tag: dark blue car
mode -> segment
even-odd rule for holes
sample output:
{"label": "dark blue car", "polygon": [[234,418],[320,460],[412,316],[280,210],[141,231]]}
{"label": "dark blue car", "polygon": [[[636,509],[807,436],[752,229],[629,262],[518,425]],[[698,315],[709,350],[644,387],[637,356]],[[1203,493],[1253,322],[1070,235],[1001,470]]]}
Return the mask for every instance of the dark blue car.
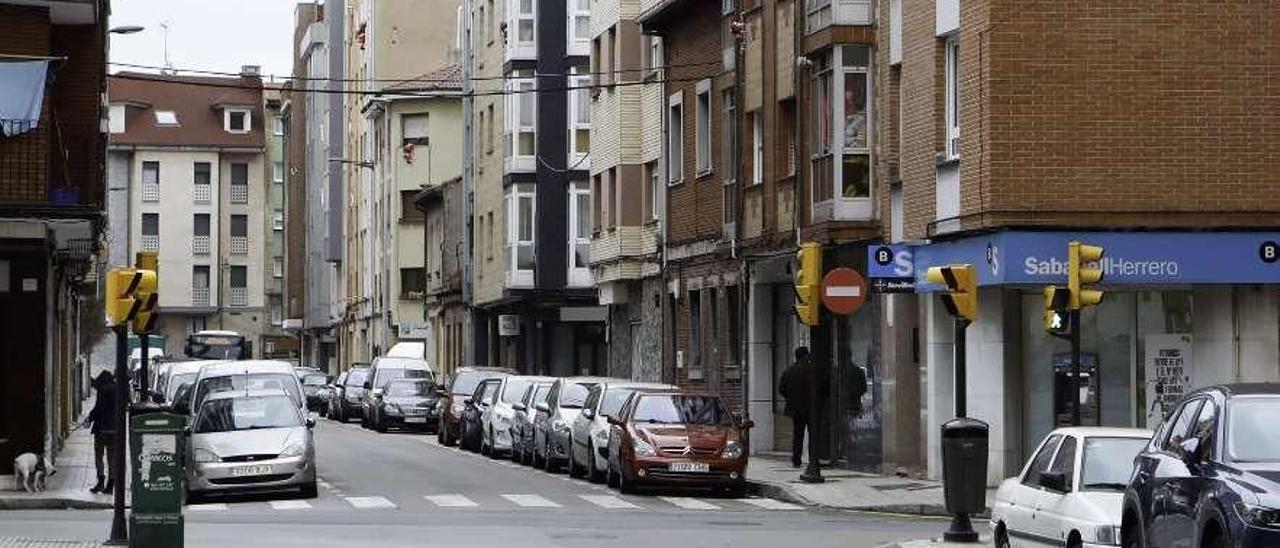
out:
{"label": "dark blue car", "polygon": [[1186,397],[1155,433],[1147,447],[1137,456],[1125,497],[1122,531],[1123,546],[1138,548],[1256,548],[1280,546],[1280,384],[1232,384],[1199,389]]}

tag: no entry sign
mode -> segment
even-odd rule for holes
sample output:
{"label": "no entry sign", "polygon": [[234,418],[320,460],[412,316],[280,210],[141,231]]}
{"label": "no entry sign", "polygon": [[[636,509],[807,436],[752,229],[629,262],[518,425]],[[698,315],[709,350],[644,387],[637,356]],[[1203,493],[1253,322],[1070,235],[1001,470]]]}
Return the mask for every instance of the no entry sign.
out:
{"label": "no entry sign", "polygon": [[865,279],[855,270],[843,267],[839,267],[828,272],[824,277],[822,283],[822,302],[833,314],[844,315],[851,314],[863,305],[868,293],[868,285]]}

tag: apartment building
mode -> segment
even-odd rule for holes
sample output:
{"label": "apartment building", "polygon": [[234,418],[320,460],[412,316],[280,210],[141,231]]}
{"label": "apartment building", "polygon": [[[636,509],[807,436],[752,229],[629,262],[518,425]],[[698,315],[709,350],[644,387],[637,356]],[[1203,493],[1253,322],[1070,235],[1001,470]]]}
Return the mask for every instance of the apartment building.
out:
{"label": "apartment building", "polygon": [[[280,90],[281,101],[280,112],[285,128],[282,140],[285,179],[283,198],[284,220],[284,261],[283,300],[285,317],[282,328],[301,343],[306,307],[307,162],[306,132],[307,124],[307,85],[298,81],[300,91],[294,92],[295,81],[284,82]],[[317,21],[319,6],[312,3],[300,3],[295,7],[293,36],[292,75],[304,75],[307,69],[302,53],[303,41],[312,23]]]}
{"label": "apartment building", "polygon": [[591,5],[585,0],[566,2],[523,0],[516,2],[476,0],[470,15],[471,64],[476,81],[471,123],[473,139],[473,238],[474,340],[476,362],[513,367],[522,371],[553,374],[606,373],[606,308],[599,306],[591,270],[591,150],[590,89]]}
{"label": "apartment building", "polygon": [[467,365],[464,361],[464,346],[467,333],[467,313],[462,291],[463,286],[464,234],[467,226],[464,214],[462,180],[460,176],[448,181],[424,187],[414,198],[414,205],[422,214],[424,226],[423,248],[425,280],[424,310],[432,343],[427,359],[436,366],[440,373],[451,376],[458,368]]}
{"label": "apartment building", "polygon": [[424,219],[413,200],[422,189],[439,185],[461,175],[461,68],[457,65],[459,0],[353,0],[349,5],[343,49],[346,68],[360,90],[385,93],[345,97],[346,147],[338,162],[347,183],[342,205],[345,211],[344,244],[347,259],[342,272],[345,294],[340,335],[343,364],[369,361],[400,341],[424,341],[429,358],[436,350],[424,305],[427,258],[424,254]]}
{"label": "apartment building", "polygon": [[57,2],[0,0],[0,50],[6,57],[0,64],[0,79],[15,85],[3,100],[26,111],[0,120],[0,308],[8,312],[0,320],[0,343],[6,351],[3,380],[0,384],[0,440],[0,475],[11,475],[14,456],[32,450],[55,457],[78,418],[92,372],[81,358],[100,332],[101,309],[95,306],[96,263],[107,258],[101,242],[105,199],[105,137],[102,128],[108,1]]}
{"label": "apartment building", "polygon": [[196,77],[120,72],[108,78],[110,187],[127,189],[127,214],[113,218],[112,236],[128,243],[127,258],[141,251],[158,252],[160,288],[158,332],[166,338],[164,354],[182,356],[186,334],[208,329],[237,330],[256,342],[269,322],[264,283],[267,198],[262,84],[255,66],[245,66],[240,77]]}
{"label": "apartment building", "polygon": [[264,251],[263,286],[266,297],[267,322],[259,336],[259,346],[262,357],[281,358],[298,358],[300,349],[297,338],[289,335],[283,329],[284,320],[285,230],[285,165],[284,158],[286,123],[282,110],[283,105],[280,86],[269,84],[264,87],[264,176],[265,196],[263,222],[263,247]]}

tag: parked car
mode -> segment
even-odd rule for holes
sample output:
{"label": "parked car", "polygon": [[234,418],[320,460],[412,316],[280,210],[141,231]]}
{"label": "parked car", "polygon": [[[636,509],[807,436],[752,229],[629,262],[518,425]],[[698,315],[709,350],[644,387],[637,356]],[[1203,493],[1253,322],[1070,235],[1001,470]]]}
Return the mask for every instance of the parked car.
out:
{"label": "parked car", "polygon": [[592,387],[609,379],[594,377],[570,377],[556,380],[549,392],[545,401],[535,405],[536,412],[534,420],[534,443],[535,461],[549,472],[559,471],[560,466],[568,462],[571,439],[570,425],[579,414]]}
{"label": "parked car", "polygon": [[347,422],[351,416],[363,417],[361,404],[365,390],[363,386],[367,379],[370,371],[368,367],[357,365],[346,371],[335,385],[334,395],[331,401],[330,417],[340,422]]}
{"label": "parked car", "polygon": [[379,357],[374,360],[370,368],[369,376],[362,385],[365,389],[361,402],[362,412],[362,427],[376,429],[380,426],[371,421],[372,410],[387,385],[393,380],[402,378],[415,379],[427,379],[434,382],[434,375],[425,360],[409,358]]}
{"label": "parked car", "polygon": [[548,377],[511,375],[503,378],[499,386],[492,405],[484,408],[481,418],[482,436],[481,452],[494,457],[500,457],[510,453],[512,448],[511,428],[515,412],[514,406],[520,403],[527,391],[534,383],[542,381],[549,382],[554,379]]}
{"label": "parked car", "polygon": [[1131,471],[1133,460],[1152,436],[1149,430],[1110,428],[1078,427],[1057,429],[1048,434],[1017,476],[1004,481],[996,493],[991,513],[991,523],[998,548],[1047,545],[1076,547],[1089,546],[1115,546],[1118,542],[1123,492]]}
{"label": "parked car", "polygon": [[1275,422],[1280,415],[1280,384],[1224,384],[1191,392],[1168,417],[1136,459],[1124,498],[1121,538],[1125,547],[1164,548],[1176,547],[1244,548],[1280,546],[1280,430]]}
{"label": "parked car", "polygon": [[301,379],[303,391],[306,399],[306,406],[309,411],[321,411],[327,408],[328,401],[324,392],[331,380],[330,376],[320,373],[312,373],[306,375]]}
{"label": "parked car", "polygon": [[193,382],[198,375],[201,368],[212,362],[206,361],[183,361],[168,363],[157,380],[155,391],[160,394],[165,402],[172,402],[179,387],[185,384]]}
{"label": "parked car", "polygon": [[482,448],[482,415],[487,408],[491,406],[495,398],[502,379],[497,377],[481,381],[476,387],[472,395],[464,401],[464,407],[460,419],[460,446],[467,451],[479,452]]}
{"label": "parked car", "polygon": [[460,434],[460,418],[465,406],[464,401],[472,396],[477,385],[484,380],[492,378],[500,378],[514,372],[509,369],[499,368],[465,367],[457,370],[453,378],[441,392],[441,398],[438,405],[440,409],[440,415],[438,431],[438,440],[442,445],[451,446],[458,442]]}
{"label": "parked car", "polygon": [[719,397],[693,393],[636,391],[618,414],[608,418],[611,425],[607,479],[610,485],[618,488],[624,493],[632,493],[641,485],[709,487],[726,490],[734,496],[741,496],[745,490],[745,472],[748,462],[747,449],[741,433],[754,425],[752,421],[740,422],[732,415]]}
{"label": "parked car", "polygon": [[438,397],[434,382],[429,379],[397,379],[390,382],[376,400],[376,404],[371,408],[372,416],[370,421],[378,432],[385,432],[391,427],[397,427],[409,430],[425,431],[435,426],[437,418],[434,416]]}
{"label": "parked car", "polygon": [[313,374],[318,374],[322,373],[320,369],[314,367],[304,366],[294,366],[293,369],[294,372],[301,381],[305,376]]}
{"label": "parked car", "polygon": [[420,359],[425,359],[426,355],[426,345],[422,342],[405,341],[394,344],[386,353],[386,357],[398,357]]}
{"label": "parked car", "polygon": [[204,400],[213,393],[225,391],[239,391],[261,389],[274,389],[281,390],[295,401],[301,413],[305,416],[307,412],[305,399],[300,381],[293,372],[291,365],[285,362],[270,360],[240,360],[230,361],[209,362],[200,369],[187,398],[190,404],[186,406],[187,413],[192,416],[201,408]]}
{"label": "parked car", "polygon": [[666,384],[610,380],[598,384],[590,390],[581,411],[571,424],[571,449],[569,457],[568,470],[571,477],[586,476],[589,480],[597,483],[604,481],[607,468],[608,446],[610,427],[606,417],[616,415],[632,394],[638,390],[650,390],[679,391],[678,387]]}
{"label": "parked car", "polygon": [[204,399],[192,423],[186,457],[187,499],[194,502],[207,494],[229,492],[299,490],[304,497],[313,498],[317,495],[315,457],[312,429],[315,423],[302,414],[291,396],[278,389],[252,389],[216,392]]}
{"label": "parked car", "polygon": [[513,416],[511,430],[511,434],[513,442],[512,451],[512,460],[524,464],[533,464],[533,420],[537,404],[544,402],[554,381],[549,379],[545,381],[537,381],[527,388],[524,395],[518,404],[513,405]]}

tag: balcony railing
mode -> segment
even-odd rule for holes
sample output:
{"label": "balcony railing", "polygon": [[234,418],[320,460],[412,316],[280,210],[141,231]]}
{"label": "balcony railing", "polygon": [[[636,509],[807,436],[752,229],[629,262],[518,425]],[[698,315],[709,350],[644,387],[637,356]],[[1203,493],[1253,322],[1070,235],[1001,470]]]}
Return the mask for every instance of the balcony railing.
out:
{"label": "balcony railing", "polygon": [[191,295],[191,304],[194,306],[208,306],[210,302],[210,291],[208,287],[193,287]]}
{"label": "balcony railing", "polygon": [[236,203],[243,204],[248,202],[248,196],[249,194],[247,185],[238,184],[234,184],[230,186],[231,203]]}
{"label": "balcony railing", "polygon": [[193,202],[199,204],[208,204],[211,200],[211,185],[205,184],[195,184],[193,192]]}
{"label": "balcony railing", "polygon": [[159,235],[147,235],[143,234],[141,238],[141,246],[144,251],[159,251]]}
{"label": "balcony railing", "polygon": [[192,242],[192,252],[196,255],[206,255],[210,254],[210,236],[194,236]]}
{"label": "balcony railing", "polygon": [[231,287],[229,293],[229,305],[234,306],[243,307],[248,305],[248,291],[247,287]]}
{"label": "balcony railing", "polygon": [[100,156],[97,119],[92,120],[92,132],[85,129],[82,124],[65,125],[68,119],[63,120],[64,125],[59,131],[47,110],[39,121],[0,118],[0,202],[15,204],[70,206],[95,204],[102,197],[94,190],[102,181],[94,167],[102,161]]}
{"label": "balcony railing", "polygon": [[155,202],[159,201],[159,184],[150,184],[144,183],[142,186],[142,200],[145,202]]}
{"label": "balcony railing", "polygon": [[242,236],[232,236],[230,239],[230,254],[243,255],[248,254],[249,250],[249,241],[248,237]]}

